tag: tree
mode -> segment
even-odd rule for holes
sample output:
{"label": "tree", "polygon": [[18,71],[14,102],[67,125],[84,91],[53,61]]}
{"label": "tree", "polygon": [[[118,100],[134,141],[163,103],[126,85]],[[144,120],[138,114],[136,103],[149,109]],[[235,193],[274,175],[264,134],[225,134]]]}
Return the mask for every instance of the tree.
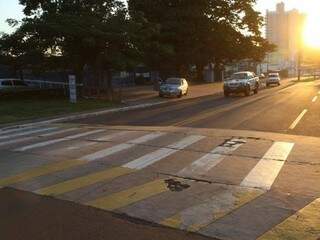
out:
{"label": "tree", "polygon": [[[127,10],[122,2],[117,0],[97,0],[93,1],[77,0],[19,0],[24,7],[24,12],[26,16],[22,21],[21,26],[11,35],[7,35],[1,38],[7,45],[11,45],[11,50],[6,52],[13,56],[19,56],[13,52],[20,51],[18,44],[14,46],[13,41],[23,41],[27,46],[31,41],[39,44],[39,51],[46,59],[51,58],[56,59],[63,58],[60,62],[65,63],[64,68],[73,70],[81,82],[83,79],[83,70],[86,65],[91,67],[94,71],[94,81],[87,83],[99,90],[103,88],[103,71],[107,71],[109,76],[107,83],[107,88],[110,94],[111,86],[111,71],[119,69],[126,69],[134,60],[136,50],[131,41],[132,26],[127,16]],[[30,48],[26,52],[30,53]]]}
{"label": "tree", "polygon": [[[150,59],[156,60],[156,64],[151,61],[151,65],[164,66],[174,66],[176,72],[184,74],[183,70],[197,65],[198,75],[198,79],[201,78],[203,66],[211,62],[215,62],[215,72],[219,73],[223,65],[227,62],[246,58],[259,59],[263,58],[268,51],[272,50],[273,47],[262,38],[260,30],[263,22],[259,12],[255,11],[253,7],[255,0],[200,0],[196,1],[190,0],[129,0],[129,11],[131,16],[142,15],[147,23],[154,26],[154,34],[147,39],[151,42],[145,46],[146,62],[149,63]],[[165,46],[164,51],[150,51],[153,46]],[[151,52],[156,56],[150,58],[148,54]],[[164,50],[159,47],[154,50]]]}

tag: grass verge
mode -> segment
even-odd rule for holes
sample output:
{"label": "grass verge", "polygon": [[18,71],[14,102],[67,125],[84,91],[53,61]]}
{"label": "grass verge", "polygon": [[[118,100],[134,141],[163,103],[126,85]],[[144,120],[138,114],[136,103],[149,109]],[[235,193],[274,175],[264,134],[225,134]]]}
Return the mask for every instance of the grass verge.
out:
{"label": "grass verge", "polygon": [[105,100],[91,100],[81,99],[75,104],[70,103],[65,97],[57,96],[47,96],[45,97],[40,96],[36,96],[30,97],[31,96],[23,97],[20,96],[16,98],[9,97],[0,98],[0,124],[8,124],[23,121],[37,119],[42,118],[53,117],[65,114],[83,112],[100,109],[107,108],[114,105]]}

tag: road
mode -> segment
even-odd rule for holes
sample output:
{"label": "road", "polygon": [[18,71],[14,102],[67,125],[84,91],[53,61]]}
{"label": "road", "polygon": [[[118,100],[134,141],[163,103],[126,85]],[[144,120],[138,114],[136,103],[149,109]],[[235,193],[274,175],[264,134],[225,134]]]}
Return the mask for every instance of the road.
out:
{"label": "road", "polygon": [[[320,136],[320,130],[319,126],[320,118],[319,112],[320,100],[320,81],[315,82],[305,82],[292,85],[287,82],[285,85],[280,88],[276,87],[263,90],[260,94],[251,96],[247,98],[240,95],[227,98],[222,97],[222,93],[183,101],[169,103],[164,105],[146,109],[138,110],[131,112],[120,113],[77,121],[77,123],[90,124],[115,125],[146,126],[174,126],[181,127],[210,128],[248,130],[272,132],[311,136]],[[305,109],[309,111],[294,128],[289,128],[293,123]]]}
{"label": "road", "polygon": [[264,89],[259,94],[248,97],[238,96],[223,98],[222,93],[179,100],[173,99],[162,105],[132,111],[115,113],[69,122],[0,131],[0,187],[0,211],[2,215],[0,222],[0,239],[111,239],[115,240],[168,239],[219,239],[223,240],[314,239],[320,239],[320,128],[320,81],[294,83],[286,81],[281,86]]}

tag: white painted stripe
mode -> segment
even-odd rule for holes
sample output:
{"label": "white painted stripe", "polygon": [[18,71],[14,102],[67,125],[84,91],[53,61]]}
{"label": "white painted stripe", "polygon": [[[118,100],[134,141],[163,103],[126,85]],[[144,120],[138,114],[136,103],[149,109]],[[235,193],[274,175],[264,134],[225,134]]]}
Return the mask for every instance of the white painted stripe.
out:
{"label": "white painted stripe", "polygon": [[69,128],[71,129],[66,129],[62,130],[49,133],[40,135],[39,137],[48,137],[60,134],[69,132],[77,130],[79,128]]}
{"label": "white painted stripe", "polygon": [[317,101],[318,97],[319,96],[315,96],[312,101],[314,103]]}
{"label": "white painted stripe", "polygon": [[25,137],[23,138],[14,139],[12,140],[8,140],[4,142],[0,142],[0,147],[3,146],[13,144],[15,144],[31,140],[35,139],[35,137]]}
{"label": "white painted stripe", "polygon": [[304,109],[294,122],[293,122],[289,128],[290,129],[292,130],[295,129],[296,125],[297,126],[304,116],[308,111],[307,109]]}
{"label": "white painted stripe", "polygon": [[128,134],[129,131],[121,131],[123,132],[118,132],[106,135],[106,136],[100,138],[88,139],[87,141],[83,142],[77,142],[66,148],[66,149],[64,148],[58,151],[70,150],[74,150],[83,148],[99,144],[100,142],[104,142],[109,141],[116,137],[122,136],[123,135]]}
{"label": "white painted stripe", "polygon": [[9,139],[13,138],[18,137],[29,135],[37,133],[44,132],[52,130],[59,129],[56,127],[50,127],[52,128],[47,128],[31,130],[17,133],[9,135],[0,136],[0,140]]}
{"label": "white painted stripe", "polygon": [[258,163],[250,172],[241,183],[241,186],[247,187],[258,188],[265,190],[269,190],[272,186],[274,182],[281,170],[283,166],[294,146],[294,143],[280,142],[275,142],[262,159]]}
{"label": "white painted stripe", "polygon": [[72,151],[84,148],[95,145],[98,143],[96,142],[81,142],[83,143],[67,147],[66,151],[67,150],[74,150]]}
{"label": "white painted stripe", "polygon": [[119,152],[125,150],[129,149],[135,146],[135,144],[141,144],[152,140],[164,135],[166,133],[162,133],[156,132],[157,133],[152,133],[141,137],[131,141],[126,142],[128,143],[119,144],[114,146],[97,152],[84,156],[80,158],[81,160],[92,161],[96,160],[101,159],[103,158]]}
{"label": "white painted stripe", "polygon": [[14,151],[24,151],[28,150],[42,147],[47,146],[53,144],[62,142],[72,140],[90,135],[105,131],[100,129],[101,130],[96,130],[83,133],[78,134],[65,137],[52,140],[42,142],[25,146],[20,148],[15,149]]}
{"label": "white painted stripe", "polygon": [[214,149],[209,153],[205,155],[180,171],[179,171],[178,175],[180,175],[203,174],[207,172],[211,169],[218,165],[225,157],[226,155],[230,154],[236,150],[241,146],[247,142],[241,139],[233,139],[229,141],[228,141],[221,146],[219,146]]}
{"label": "white painted stripe", "polygon": [[30,127],[16,128],[0,130],[0,135],[2,135],[12,133],[19,132],[32,129],[36,129],[36,127],[34,126],[28,126]]}
{"label": "white painted stripe", "polygon": [[109,141],[114,138],[119,137],[126,135],[131,132],[133,131],[120,131],[122,132],[117,132],[109,134],[105,136],[93,139],[90,139],[90,141],[105,142]]}
{"label": "white painted stripe", "polygon": [[196,135],[191,135],[174,144],[167,146],[169,147],[158,149],[160,150],[155,151],[135,160],[128,163],[122,166],[124,167],[132,169],[138,169],[136,170],[142,169],[159,161],[177,152],[178,151],[183,149],[199,141],[204,138],[206,138],[204,136]]}

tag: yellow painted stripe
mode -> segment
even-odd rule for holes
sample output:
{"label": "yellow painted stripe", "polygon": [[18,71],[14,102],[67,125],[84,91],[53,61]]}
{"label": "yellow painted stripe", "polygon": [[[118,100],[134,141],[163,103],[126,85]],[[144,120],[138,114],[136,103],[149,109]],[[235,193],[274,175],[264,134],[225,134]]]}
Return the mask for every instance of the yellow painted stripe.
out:
{"label": "yellow painted stripe", "polygon": [[57,195],[72,191],[103,181],[111,180],[117,177],[125,175],[134,172],[134,170],[122,167],[117,167],[115,168],[107,169],[103,171],[80,177],[63,182],[44,188],[37,191],[37,193],[45,195]]}
{"label": "yellow painted stripe", "polygon": [[87,203],[87,205],[107,210],[113,210],[121,208],[137,202],[148,198],[164,192],[169,191],[164,180],[157,180],[138,186],[113,194],[103,197]]}
{"label": "yellow painted stripe", "polygon": [[69,160],[65,161],[61,161],[48,164],[37,167],[28,171],[26,171],[16,175],[8,177],[9,178],[0,179],[0,186],[6,186],[17,183],[29,180],[33,178],[38,177],[52,173],[59,171],[65,170],[76,166],[82,165],[87,163],[86,161],[76,160]]}
{"label": "yellow painted stripe", "polygon": [[[249,190],[241,189],[236,191],[230,195],[230,199],[226,199],[224,194],[218,195],[213,197],[208,201],[199,205],[193,206],[173,216],[162,221],[160,224],[174,228],[177,228],[190,231],[191,232],[196,232],[217,220],[220,219],[258,197],[263,194],[263,191],[257,190]],[[207,219],[207,212],[211,210],[211,219]],[[205,216],[201,217],[201,212],[205,212]],[[202,208],[206,211],[201,211]],[[233,191],[229,189],[228,191]]]}
{"label": "yellow painted stripe", "polygon": [[313,202],[304,208],[288,218],[283,222],[278,225],[260,237],[259,240],[283,240],[287,239],[294,240],[316,240],[320,238],[320,199],[318,199]]}

